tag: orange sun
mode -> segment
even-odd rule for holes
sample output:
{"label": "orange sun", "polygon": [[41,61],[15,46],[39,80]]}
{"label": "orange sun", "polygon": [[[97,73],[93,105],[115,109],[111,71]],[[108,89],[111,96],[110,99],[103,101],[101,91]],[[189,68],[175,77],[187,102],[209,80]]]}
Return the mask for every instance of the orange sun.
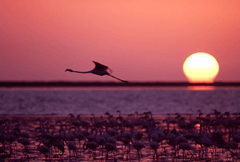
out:
{"label": "orange sun", "polygon": [[219,67],[218,63],[214,57],[209,54],[203,52],[199,52],[191,55],[186,59],[183,65],[183,69],[184,73],[188,79],[190,83],[213,83],[219,71]]}

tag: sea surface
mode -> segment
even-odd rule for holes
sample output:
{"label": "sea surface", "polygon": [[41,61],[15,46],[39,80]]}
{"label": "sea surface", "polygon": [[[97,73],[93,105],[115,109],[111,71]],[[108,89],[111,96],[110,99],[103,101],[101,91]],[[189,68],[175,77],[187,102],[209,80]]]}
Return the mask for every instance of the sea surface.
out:
{"label": "sea surface", "polygon": [[98,87],[90,88],[75,88],[77,87],[68,88],[0,88],[0,115],[53,115],[68,115],[69,113],[91,115],[89,114],[104,115],[107,111],[111,114],[118,114],[116,110],[120,110],[122,114],[128,114],[137,112],[140,113],[151,111],[153,115],[172,114],[178,113],[181,114],[198,114],[196,110],[200,110],[204,114],[213,113],[213,108],[223,113],[227,111],[231,113],[240,113],[240,88],[226,87],[217,88],[215,87],[208,87],[162,87],[136,87],[132,88],[126,87],[122,88],[106,87],[102,88]]}

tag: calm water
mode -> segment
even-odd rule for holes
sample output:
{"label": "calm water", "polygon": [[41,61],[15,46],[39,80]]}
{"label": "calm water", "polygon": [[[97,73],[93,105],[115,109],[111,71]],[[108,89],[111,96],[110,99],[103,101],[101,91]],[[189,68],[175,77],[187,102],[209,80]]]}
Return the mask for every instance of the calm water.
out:
{"label": "calm water", "polygon": [[209,88],[206,90],[200,89],[196,90],[188,88],[143,88],[139,87],[137,88],[79,88],[18,88],[0,89],[0,114],[22,114],[26,115],[37,114],[35,115],[44,114],[66,115],[70,113],[77,114],[95,114],[102,115],[106,112],[113,114],[117,114],[117,110],[121,110],[122,114],[127,114],[137,112],[141,113],[146,111],[150,111],[154,114],[165,114],[169,113],[173,114],[177,112],[181,114],[191,113],[192,114],[196,114],[199,109],[205,114],[212,113],[214,108],[223,113],[227,111],[231,113],[240,112],[240,88]]}

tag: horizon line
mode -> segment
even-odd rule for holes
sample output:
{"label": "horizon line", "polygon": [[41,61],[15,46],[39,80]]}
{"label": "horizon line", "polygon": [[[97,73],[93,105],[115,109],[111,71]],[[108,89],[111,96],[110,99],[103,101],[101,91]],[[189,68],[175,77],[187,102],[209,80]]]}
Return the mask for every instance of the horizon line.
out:
{"label": "horizon line", "polygon": [[139,82],[135,81],[126,83],[109,81],[0,81],[0,87],[82,87],[101,86],[106,86],[104,87],[110,86],[108,87],[117,86],[131,87],[134,86],[153,86],[157,87],[166,86],[240,86],[240,82],[221,82],[221,81],[210,83],[193,83],[181,81],[149,81]]}

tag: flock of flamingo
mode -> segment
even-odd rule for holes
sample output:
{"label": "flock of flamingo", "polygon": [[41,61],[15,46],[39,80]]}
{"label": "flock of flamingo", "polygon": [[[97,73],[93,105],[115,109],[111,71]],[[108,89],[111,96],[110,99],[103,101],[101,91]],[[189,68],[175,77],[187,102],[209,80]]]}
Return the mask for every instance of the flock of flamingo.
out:
{"label": "flock of flamingo", "polygon": [[112,115],[108,113],[100,116],[91,115],[87,118],[82,115],[77,115],[69,114],[66,118],[59,120],[46,120],[38,118],[30,123],[34,126],[30,129],[16,119],[5,119],[0,121],[0,161],[17,159],[21,161],[116,161],[222,161],[240,161],[239,147],[240,137],[240,113],[231,114],[227,112],[223,114],[215,110],[210,115],[204,115],[198,110],[198,115],[184,115],[174,114],[161,116],[165,118],[158,118],[150,112],[145,112],[141,114],[137,113],[126,115],[122,115],[118,110],[119,115]]}

